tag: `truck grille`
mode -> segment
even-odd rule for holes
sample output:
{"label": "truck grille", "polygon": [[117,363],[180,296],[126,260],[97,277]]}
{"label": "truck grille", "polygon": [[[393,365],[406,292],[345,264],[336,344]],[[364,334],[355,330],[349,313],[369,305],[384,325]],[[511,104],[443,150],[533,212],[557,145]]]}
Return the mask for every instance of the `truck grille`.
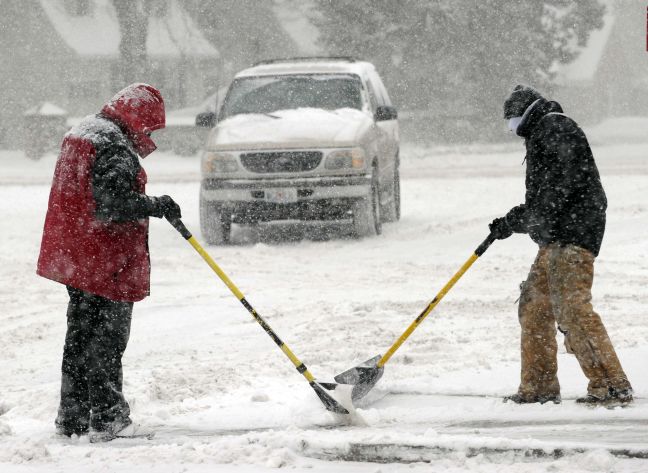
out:
{"label": "truck grille", "polygon": [[289,152],[262,152],[241,154],[240,158],[243,166],[249,171],[257,173],[276,173],[311,171],[318,166],[322,159],[323,153],[319,151],[291,151]]}

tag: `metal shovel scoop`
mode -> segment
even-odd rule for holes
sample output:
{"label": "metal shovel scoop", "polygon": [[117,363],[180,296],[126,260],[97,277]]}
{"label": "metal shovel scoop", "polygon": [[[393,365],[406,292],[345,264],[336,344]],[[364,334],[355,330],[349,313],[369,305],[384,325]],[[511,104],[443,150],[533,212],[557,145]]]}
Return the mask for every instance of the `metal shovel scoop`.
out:
{"label": "metal shovel scoop", "polygon": [[334,377],[335,382],[354,385],[352,392],[352,400],[357,401],[366,395],[377,383],[383,375],[385,363],[391,358],[396,351],[420,324],[470,267],[488,248],[497,239],[491,233],[479,246],[470,257],[419,315],[389,349],[384,355],[378,355],[370,359],[359,365],[341,373]]}

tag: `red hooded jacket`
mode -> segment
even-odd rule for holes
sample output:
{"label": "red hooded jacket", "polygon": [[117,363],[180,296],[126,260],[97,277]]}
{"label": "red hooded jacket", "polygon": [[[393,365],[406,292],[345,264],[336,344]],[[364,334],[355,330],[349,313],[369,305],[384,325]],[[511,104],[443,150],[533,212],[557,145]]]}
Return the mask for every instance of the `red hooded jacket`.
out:
{"label": "red hooded jacket", "polygon": [[153,200],[145,195],[146,174],[139,164],[138,154],[143,158],[156,148],[149,136],[151,132],[165,126],[164,102],[158,90],[148,84],[133,84],[120,91],[103,108],[99,115],[88,117],[66,134],[55,168],[37,268],[37,274],[69,286],[116,301],[138,301],[149,295],[150,279],[150,266],[148,246],[148,215],[155,215]]}

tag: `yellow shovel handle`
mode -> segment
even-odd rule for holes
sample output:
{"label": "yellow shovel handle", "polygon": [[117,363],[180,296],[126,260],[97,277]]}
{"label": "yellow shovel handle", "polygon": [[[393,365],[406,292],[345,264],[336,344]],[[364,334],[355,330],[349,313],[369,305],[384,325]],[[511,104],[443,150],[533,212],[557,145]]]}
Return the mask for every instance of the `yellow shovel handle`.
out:
{"label": "yellow shovel handle", "polygon": [[307,368],[278,336],[268,324],[257,312],[245,298],[243,294],[225,273],[204,249],[192,235],[191,233],[179,219],[169,221],[200,255],[248,311],[291,361],[299,373],[303,375],[310,383],[314,382],[315,378]]}
{"label": "yellow shovel handle", "polygon": [[393,355],[427,316],[438,304],[441,300],[450,290],[455,284],[472,265],[486,250],[495,240],[494,236],[490,235],[484,241],[441,290],[404,332],[381,358],[377,363],[377,367],[382,367]]}

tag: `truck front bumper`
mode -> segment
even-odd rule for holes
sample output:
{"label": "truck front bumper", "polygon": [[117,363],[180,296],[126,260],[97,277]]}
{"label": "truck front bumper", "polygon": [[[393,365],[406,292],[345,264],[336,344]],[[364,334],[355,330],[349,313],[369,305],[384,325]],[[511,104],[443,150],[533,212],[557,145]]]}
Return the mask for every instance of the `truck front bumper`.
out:
{"label": "truck front bumper", "polygon": [[208,201],[224,203],[247,202],[255,202],[264,201],[269,191],[285,189],[297,189],[297,201],[310,200],[361,198],[370,194],[371,184],[371,177],[363,174],[358,176],[326,177],[314,177],[294,179],[203,179],[201,186],[201,197]]}
{"label": "truck front bumper", "polygon": [[[348,218],[352,203],[358,199],[370,195],[371,187],[371,177],[363,175],[358,176],[322,177],[291,179],[265,179],[261,180],[229,179],[203,179],[201,186],[201,198],[203,202],[211,204],[232,215],[233,221],[237,223],[291,219],[306,220],[334,220]],[[270,197],[284,190],[291,189],[292,201],[282,202]]]}

